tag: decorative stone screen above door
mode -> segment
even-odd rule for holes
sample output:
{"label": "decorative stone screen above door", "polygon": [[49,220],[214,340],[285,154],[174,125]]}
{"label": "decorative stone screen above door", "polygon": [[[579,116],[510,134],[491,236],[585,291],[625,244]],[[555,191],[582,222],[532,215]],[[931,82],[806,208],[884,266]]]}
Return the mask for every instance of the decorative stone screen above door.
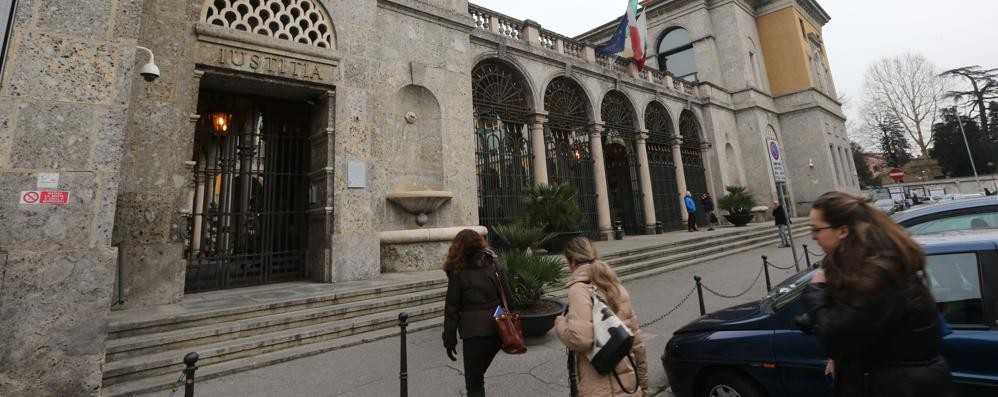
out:
{"label": "decorative stone screen above door", "polygon": [[208,0],[202,11],[202,22],[212,25],[225,27],[327,49],[335,49],[335,31],[327,12],[316,1],[310,0]]}

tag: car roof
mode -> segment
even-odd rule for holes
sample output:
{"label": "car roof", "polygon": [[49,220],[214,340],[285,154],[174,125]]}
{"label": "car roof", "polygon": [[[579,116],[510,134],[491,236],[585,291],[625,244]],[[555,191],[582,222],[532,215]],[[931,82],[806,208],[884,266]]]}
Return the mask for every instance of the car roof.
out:
{"label": "car roof", "polygon": [[954,252],[960,252],[995,249],[998,245],[998,230],[994,229],[973,229],[967,230],[949,231],[935,234],[912,236],[923,248],[927,254],[938,254]]}
{"label": "car roof", "polygon": [[912,219],[941,212],[965,209],[988,206],[998,206],[998,196],[990,196],[978,198],[960,200],[946,201],[922,206],[899,212],[892,215],[892,218],[895,222],[900,223]]}

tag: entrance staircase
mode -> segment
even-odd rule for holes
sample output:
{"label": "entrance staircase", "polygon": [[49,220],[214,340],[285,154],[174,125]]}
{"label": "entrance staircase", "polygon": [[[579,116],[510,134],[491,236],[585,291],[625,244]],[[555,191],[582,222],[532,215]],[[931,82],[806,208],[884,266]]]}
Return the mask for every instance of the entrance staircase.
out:
{"label": "entrance staircase", "polygon": [[[398,335],[398,312],[409,313],[409,333],[441,325],[447,279],[441,271],[383,274],[379,279],[331,284],[289,283],[188,295],[181,304],[114,312],[109,325],[103,383],[103,396],[129,396],[173,388],[183,367],[182,356],[191,351],[199,352],[197,379],[214,378]],[[636,236],[633,241],[648,239],[648,244],[628,244],[632,249],[613,250],[611,244],[606,244],[604,258],[624,281],[646,277],[744,251],[779,244],[775,227],[768,223],[739,228],[725,228],[670,242],[650,236]],[[794,225],[796,241],[807,232],[805,221]],[[552,292],[557,296],[564,296],[563,290]]]}

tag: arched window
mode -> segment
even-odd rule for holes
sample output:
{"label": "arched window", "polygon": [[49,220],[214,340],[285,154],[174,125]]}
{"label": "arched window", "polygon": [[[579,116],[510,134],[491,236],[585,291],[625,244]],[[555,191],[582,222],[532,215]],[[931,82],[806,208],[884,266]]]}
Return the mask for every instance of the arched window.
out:
{"label": "arched window", "polygon": [[697,81],[698,79],[694,51],[692,41],[689,33],[686,29],[680,28],[674,28],[667,31],[659,43],[658,50],[658,58],[660,69],[668,71],[672,73],[677,77],[690,81]]}

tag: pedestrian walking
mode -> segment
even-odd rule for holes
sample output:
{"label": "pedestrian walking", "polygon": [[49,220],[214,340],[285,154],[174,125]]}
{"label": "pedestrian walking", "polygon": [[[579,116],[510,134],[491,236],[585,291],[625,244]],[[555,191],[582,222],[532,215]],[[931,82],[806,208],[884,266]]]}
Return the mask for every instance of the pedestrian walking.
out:
{"label": "pedestrian walking", "polygon": [[802,294],[801,300],[804,312],[795,319],[801,330],[817,336],[830,358],[825,373],[831,377],[835,396],[949,396],[952,390],[949,366],[941,356],[942,332],[939,313],[924,276],[926,258],[922,248],[885,214],[859,198],[840,192],[822,194],[814,203],[810,215],[812,237],[826,254],[821,265]]}
{"label": "pedestrian walking", "polygon": [[789,226],[790,222],[782,206],[777,200],[772,203],[774,208],[772,213],[775,220],[775,224],[778,229],[781,242],[778,248],[783,248],[790,247],[791,243]]}
{"label": "pedestrian walking", "polygon": [[684,202],[688,215],[688,219],[687,224],[689,232],[693,232],[698,231],[695,215],[696,215],[697,207],[695,202],[690,191],[686,191],[684,198]]}
{"label": "pedestrian walking", "polygon": [[702,208],[705,214],[708,221],[708,231],[714,230],[713,225],[718,222],[715,213],[715,209],[711,195],[708,193],[703,193],[700,200]]}
{"label": "pedestrian walking", "polygon": [[[614,271],[598,257],[598,253],[590,240],[584,237],[577,237],[570,241],[563,250],[571,274],[567,283],[568,307],[565,314],[555,319],[555,330],[560,340],[569,350],[576,353],[575,366],[578,377],[578,397],[599,396],[647,396],[648,389],[646,352],[638,321],[632,307],[628,291],[624,288]],[[594,348],[594,334],[592,289],[594,285],[597,294],[624,323],[634,336],[634,341],[629,358],[622,359],[617,365],[613,373],[601,374],[593,367],[586,353]]]}
{"label": "pedestrian walking", "polygon": [[[478,397],[485,396],[484,385],[484,375],[494,358],[501,348],[501,344],[494,318],[495,311],[501,304],[501,300],[498,283],[503,282],[503,291],[510,291],[505,281],[505,273],[496,260],[496,256],[482,236],[474,230],[466,229],[458,233],[450,246],[443,268],[448,278],[445,306],[443,340],[447,355],[452,361],[456,361],[457,331],[463,341],[463,357],[465,384],[469,397]],[[507,292],[507,301],[512,300]]]}

